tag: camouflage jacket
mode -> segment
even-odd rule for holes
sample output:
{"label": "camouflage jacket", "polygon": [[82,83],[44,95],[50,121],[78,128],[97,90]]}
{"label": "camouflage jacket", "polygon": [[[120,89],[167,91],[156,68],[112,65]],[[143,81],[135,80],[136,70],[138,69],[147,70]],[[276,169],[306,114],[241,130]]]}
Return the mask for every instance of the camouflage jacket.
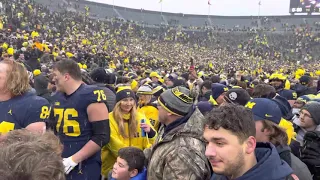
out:
{"label": "camouflage jacket", "polygon": [[158,137],[155,143],[151,148],[144,151],[146,156],[149,161],[148,168],[148,179],[153,180],[209,180],[211,175],[210,165],[205,155],[205,144],[202,137],[203,131],[204,117],[198,109],[196,109],[187,122],[176,127],[163,137],[164,129],[163,127],[160,128]]}

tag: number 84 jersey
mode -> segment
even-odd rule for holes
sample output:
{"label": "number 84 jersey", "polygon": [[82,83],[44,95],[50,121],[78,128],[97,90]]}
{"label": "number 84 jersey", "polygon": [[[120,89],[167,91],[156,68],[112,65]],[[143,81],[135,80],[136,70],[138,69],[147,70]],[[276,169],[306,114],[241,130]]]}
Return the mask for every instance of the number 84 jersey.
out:
{"label": "number 84 jersey", "polygon": [[31,124],[39,122],[46,122],[50,115],[50,107],[49,102],[45,99],[34,94],[30,92],[28,92],[22,95],[14,97],[7,101],[0,102],[0,134],[5,134],[12,130],[25,128]]}
{"label": "number 84 jersey", "polygon": [[92,133],[92,126],[88,119],[87,108],[90,104],[95,103],[106,103],[106,97],[103,90],[95,86],[91,86],[83,84],[74,92],[70,96],[60,92],[55,95],[54,98],[53,112],[56,124],[56,131],[61,141],[64,145],[64,149],[62,155],[65,158],[71,156],[77,152],[91,139]]}

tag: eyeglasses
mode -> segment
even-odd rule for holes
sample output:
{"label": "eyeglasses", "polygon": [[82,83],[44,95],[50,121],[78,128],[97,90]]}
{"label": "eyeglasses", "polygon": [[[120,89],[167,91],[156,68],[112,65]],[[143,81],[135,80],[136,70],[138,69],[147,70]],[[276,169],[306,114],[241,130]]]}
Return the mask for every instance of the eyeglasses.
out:
{"label": "eyeglasses", "polygon": [[312,118],[311,115],[307,114],[308,113],[303,113],[303,111],[300,111],[298,115],[298,117],[304,116],[305,117]]}

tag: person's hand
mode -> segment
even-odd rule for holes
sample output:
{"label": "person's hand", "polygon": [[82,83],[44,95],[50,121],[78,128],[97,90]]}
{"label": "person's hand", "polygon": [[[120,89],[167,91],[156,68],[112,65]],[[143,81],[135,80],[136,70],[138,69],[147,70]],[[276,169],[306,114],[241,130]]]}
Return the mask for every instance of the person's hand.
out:
{"label": "person's hand", "polygon": [[79,164],[77,163],[72,160],[72,156],[68,158],[63,158],[63,162],[65,169],[65,174],[69,174],[71,170],[72,170]]}
{"label": "person's hand", "polygon": [[149,133],[151,129],[150,125],[149,125],[145,123],[141,123],[141,126],[140,127],[147,133]]}

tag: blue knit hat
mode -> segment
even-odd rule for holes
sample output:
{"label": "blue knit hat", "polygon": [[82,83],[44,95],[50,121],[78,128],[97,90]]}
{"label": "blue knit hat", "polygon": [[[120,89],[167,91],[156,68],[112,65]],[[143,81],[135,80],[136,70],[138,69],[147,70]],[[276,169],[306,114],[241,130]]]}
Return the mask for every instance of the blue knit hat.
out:
{"label": "blue knit hat", "polygon": [[212,96],[215,100],[223,93],[228,91],[229,90],[228,87],[222,84],[218,83],[213,83],[211,87],[212,95]]}

